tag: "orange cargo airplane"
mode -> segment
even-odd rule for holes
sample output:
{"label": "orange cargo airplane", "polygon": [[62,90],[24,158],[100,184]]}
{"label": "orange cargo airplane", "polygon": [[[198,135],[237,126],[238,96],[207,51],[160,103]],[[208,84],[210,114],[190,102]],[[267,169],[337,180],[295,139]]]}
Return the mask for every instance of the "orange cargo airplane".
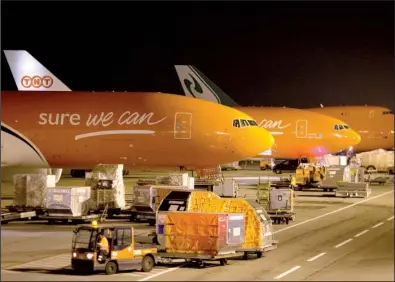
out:
{"label": "orange cargo airplane", "polygon": [[[88,168],[100,163],[111,164],[121,163],[128,167],[186,167],[190,168],[209,167],[253,156],[271,147],[274,142],[273,137],[265,130],[257,126],[250,116],[235,109],[209,102],[176,95],[153,93],[138,93],[74,92],[71,96],[69,92],[27,91],[3,91],[1,96],[2,116],[1,126],[2,166],[23,167]],[[233,125],[245,121],[250,125],[242,128]]]}
{"label": "orange cargo airplane", "polygon": [[390,109],[377,106],[338,106],[324,107],[305,109],[307,110],[341,119],[344,121],[360,134],[361,138],[361,142],[355,146],[354,151],[359,152],[369,151],[378,149],[393,150],[394,146],[394,114]]}
{"label": "orange cargo airplane", "polygon": [[[275,138],[275,144],[271,151],[260,154],[260,156],[269,155],[275,158],[285,158],[316,157],[344,150],[356,145],[360,142],[360,136],[346,125],[343,121],[335,118],[305,110],[289,108],[271,107],[241,107],[228,96],[211,81],[195,68],[192,66],[182,66],[176,65],[176,70],[185,93],[185,95],[227,105],[232,107],[254,117],[260,126],[268,130]],[[234,126],[246,126],[245,122]]]}

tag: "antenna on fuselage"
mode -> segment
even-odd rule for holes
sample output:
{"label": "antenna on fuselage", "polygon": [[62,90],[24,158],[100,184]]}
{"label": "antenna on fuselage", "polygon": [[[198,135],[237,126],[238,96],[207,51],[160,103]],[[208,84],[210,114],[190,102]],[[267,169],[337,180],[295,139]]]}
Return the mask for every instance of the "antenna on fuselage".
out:
{"label": "antenna on fuselage", "polygon": [[323,108],[324,107],[323,104],[320,104],[320,107]]}

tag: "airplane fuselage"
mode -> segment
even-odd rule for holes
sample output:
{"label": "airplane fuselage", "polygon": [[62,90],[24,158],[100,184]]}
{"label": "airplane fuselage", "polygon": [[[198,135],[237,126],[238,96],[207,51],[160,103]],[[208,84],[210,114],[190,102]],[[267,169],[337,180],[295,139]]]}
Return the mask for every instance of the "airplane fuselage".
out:
{"label": "airplane fuselage", "polygon": [[278,158],[317,157],[347,149],[351,146],[358,144],[360,138],[353,130],[335,130],[335,124],[344,124],[344,122],[334,118],[299,109],[276,107],[233,107],[253,117],[259,125],[269,131],[275,137],[275,143],[272,149],[271,157]]}
{"label": "airplane fuselage", "polygon": [[259,127],[237,128],[232,126],[234,119],[252,119],[245,114],[234,109],[213,103],[181,96],[155,93],[134,93],[50,92],[4,91],[1,98],[2,106],[2,166],[13,166],[77,168],[89,168],[99,163],[114,164],[122,163],[127,167],[175,167],[179,166],[190,167],[210,167],[223,163],[239,160],[256,154],[271,147],[273,140],[272,136]]}
{"label": "airplane fuselage", "polygon": [[337,106],[332,107],[312,108],[307,110],[341,119],[349,125],[353,129],[361,135],[361,142],[353,147],[356,153],[379,149],[392,150],[394,147],[394,115],[388,108],[373,106]]}

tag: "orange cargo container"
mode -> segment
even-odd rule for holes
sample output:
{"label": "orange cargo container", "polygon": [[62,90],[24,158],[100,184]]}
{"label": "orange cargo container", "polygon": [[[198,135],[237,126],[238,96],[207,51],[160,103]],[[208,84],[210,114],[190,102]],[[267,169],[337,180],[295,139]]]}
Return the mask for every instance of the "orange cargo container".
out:
{"label": "orange cargo container", "polygon": [[263,251],[274,247],[275,243],[273,238],[271,220],[263,208],[258,205],[252,205],[246,199],[221,198],[212,192],[200,191],[173,191],[168,194],[159,207],[157,216],[158,218],[161,212],[172,211],[214,212],[239,213],[244,214],[245,220],[245,241],[237,251],[244,252],[245,256],[249,253],[256,253],[260,258]]}

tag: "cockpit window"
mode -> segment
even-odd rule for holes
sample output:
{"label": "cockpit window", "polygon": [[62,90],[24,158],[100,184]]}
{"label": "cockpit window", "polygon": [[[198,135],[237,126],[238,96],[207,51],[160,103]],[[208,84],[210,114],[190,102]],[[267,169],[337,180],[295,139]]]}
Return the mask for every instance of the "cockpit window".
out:
{"label": "cockpit window", "polygon": [[248,127],[249,125],[250,124],[246,121],[248,120],[243,119],[241,120],[243,127]]}
{"label": "cockpit window", "polygon": [[351,128],[347,125],[343,124],[337,124],[334,126],[334,130],[342,130],[349,129]]}
{"label": "cockpit window", "polygon": [[257,122],[254,120],[248,120],[248,122],[250,125],[251,126],[258,126]]}
{"label": "cockpit window", "polygon": [[233,121],[233,127],[241,128],[240,127],[240,123],[238,119],[234,120]]}
{"label": "cockpit window", "polygon": [[383,115],[393,114],[393,112],[391,111],[383,111]]}
{"label": "cockpit window", "polygon": [[236,120],[233,120],[233,127],[242,128],[244,127],[259,126],[255,120],[238,119],[234,119]]}

